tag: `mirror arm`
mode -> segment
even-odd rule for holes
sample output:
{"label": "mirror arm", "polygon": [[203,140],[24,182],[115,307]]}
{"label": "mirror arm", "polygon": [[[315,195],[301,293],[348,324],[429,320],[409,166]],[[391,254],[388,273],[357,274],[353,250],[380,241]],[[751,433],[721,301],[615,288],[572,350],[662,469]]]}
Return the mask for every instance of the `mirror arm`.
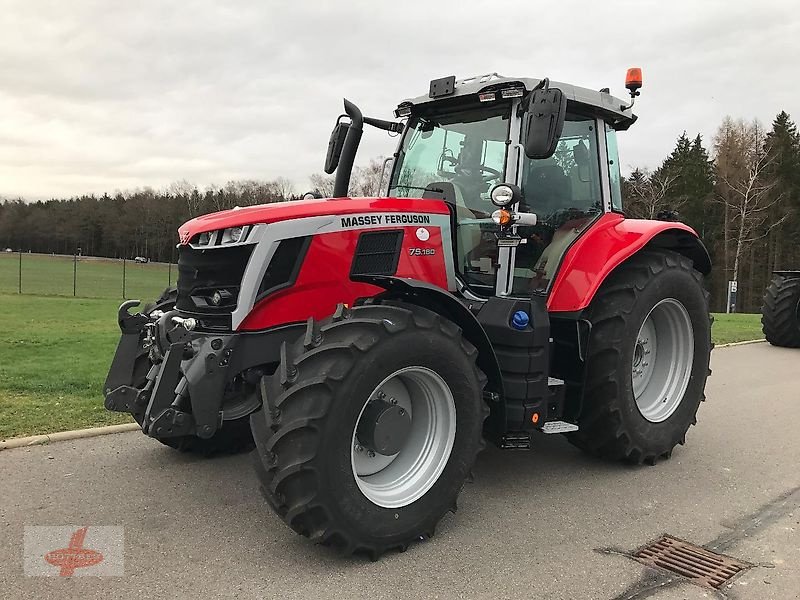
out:
{"label": "mirror arm", "polygon": [[391,133],[402,133],[404,126],[402,122],[395,122],[389,121],[368,117],[364,117],[363,122],[379,129],[387,131]]}

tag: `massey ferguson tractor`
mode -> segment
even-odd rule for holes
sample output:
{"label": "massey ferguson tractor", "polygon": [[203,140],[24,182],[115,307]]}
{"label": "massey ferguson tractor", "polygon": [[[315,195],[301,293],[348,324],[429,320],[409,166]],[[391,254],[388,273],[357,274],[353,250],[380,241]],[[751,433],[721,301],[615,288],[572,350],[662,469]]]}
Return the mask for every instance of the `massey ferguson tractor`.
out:
{"label": "massey ferguson tractor", "polygon": [[771,345],[794,348],[800,348],[800,271],[776,271],[767,289],[763,300],[762,311],[762,329],[766,339]]}
{"label": "massey ferguson tractor", "polygon": [[[630,104],[601,91],[545,80],[488,75],[461,80],[449,77],[431,81],[428,94],[399,103],[393,122],[365,116],[348,100],[330,138],[325,168],[336,175],[333,196],[230,210],[195,218],[180,227],[178,286],[138,313],[129,312],[139,301],[124,302],[117,315],[122,335],[104,388],[108,410],[130,412],[147,435],[176,448],[209,454],[254,448],[256,468],[267,502],[293,530],[319,543],[374,558],[431,535],[445,513],[456,509],[456,500],[486,439],[502,449],[528,449],[536,435],[562,434],[583,451],[608,459],[650,464],[669,457],[695,420],[709,371],[710,323],[703,277],[711,271],[709,255],[693,229],[678,222],[626,219],[622,207],[616,136],[636,122],[631,108],[641,85],[641,71],[629,70]],[[351,172],[364,125],[401,135],[380,198],[347,198]]]}

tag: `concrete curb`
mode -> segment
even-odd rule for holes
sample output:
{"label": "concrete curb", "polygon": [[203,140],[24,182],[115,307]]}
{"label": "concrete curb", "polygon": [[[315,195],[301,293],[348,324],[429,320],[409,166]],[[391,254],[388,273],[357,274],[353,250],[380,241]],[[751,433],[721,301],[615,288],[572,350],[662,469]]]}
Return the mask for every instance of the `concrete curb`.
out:
{"label": "concrete curb", "polygon": [[766,342],[766,339],[762,338],[762,339],[751,340],[729,343],[716,345],[715,348],[716,349],[728,347],[732,347],[753,344]]}
{"label": "concrete curb", "polygon": [[59,432],[48,434],[16,438],[0,441],[0,451],[9,449],[47,444],[51,442],[62,441],[94,437],[104,435],[134,431],[141,429],[137,423],[128,423],[115,425]]}

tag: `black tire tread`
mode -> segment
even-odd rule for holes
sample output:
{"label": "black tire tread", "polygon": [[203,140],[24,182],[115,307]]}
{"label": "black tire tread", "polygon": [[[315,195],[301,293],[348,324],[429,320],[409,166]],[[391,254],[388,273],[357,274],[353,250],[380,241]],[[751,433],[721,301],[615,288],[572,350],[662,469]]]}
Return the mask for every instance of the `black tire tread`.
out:
{"label": "black tire tread", "polygon": [[[276,420],[264,408],[250,417],[257,448],[254,457],[263,495],[274,510],[296,532],[322,545],[334,547],[344,554],[362,553],[375,560],[389,550],[404,551],[415,538],[432,536],[437,523],[445,514],[430,515],[423,531],[411,539],[390,545],[366,544],[353,539],[318,497],[316,469],[311,464],[318,453],[324,451],[319,442],[321,424],[333,404],[336,386],[353,372],[358,360],[382,339],[408,329],[427,330],[438,328],[453,339],[470,359],[481,388],[487,379],[475,364],[477,350],[463,338],[459,327],[433,312],[409,305],[387,304],[364,305],[351,309],[339,306],[331,319],[319,325],[309,318],[306,334],[297,342],[282,349],[288,364],[282,364],[269,387],[280,415]],[[473,456],[463,457],[472,467],[478,453],[485,445],[482,437]],[[484,403],[484,419],[489,415],[489,407]],[[455,511],[455,499],[450,510]]]}
{"label": "black tire tread", "polygon": [[761,313],[762,330],[768,342],[774,346],[794,348],[800,347],[800,317],[798,313],[798,303],[800,303],[800,276],[790,277],[775,275],[771,281],[764,295]]}
{"label": "black tire tread", "polygon": [[[655,453],[637,445],[627,431],[621,415],[620,400],[615,374],[621,359],[622,340],[618,333],[626,328],[618,326],[626,321],[649,279],[664,269],[677,268],[689,271],[702,288],[702,275],[694,269],[690,260],[674,252],[659,252],[641,252],[617,269],[600,288],[590,308],[589,319],[592,324],[591,336],[587,352],[587,370],[584,391],[585,402],[578,431],[567,436],[571,443],[589,454],[605,459],[620,460],[635,464],[654,464],[660,459],[670,459],[674,445],[685,443],[686,430],[696,423],[696,414],[670,449]],[[707,306],[710,294],[703,289]],[[714,348],[709,336],[709,349]],[[703,393],[701,401],[706,400]]]}

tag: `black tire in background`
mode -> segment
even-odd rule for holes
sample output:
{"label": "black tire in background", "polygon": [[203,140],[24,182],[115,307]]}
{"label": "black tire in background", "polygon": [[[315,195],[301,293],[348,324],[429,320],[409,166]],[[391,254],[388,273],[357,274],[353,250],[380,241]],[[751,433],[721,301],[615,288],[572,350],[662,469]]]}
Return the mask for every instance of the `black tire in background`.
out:
{"label": "black tire in background", "polygon": [[[263,492],[270,505],[294,531],[324,545],[335,547],[346,554],[363,553],[375,560],[389,549],[405,550],[412,541],[432,536],[437,523],[449,511],[455,511],[456,499],[473,466],[477,454],[483,446],[482,427],[489,411],[481,396],[486,379],[476,366],[477,350],[463,338],[459,327],[434,312],[410,305],[394,304],[339,308],[334,316],[318,325],[310,321],[305,337],[292,345],[284,345],[284,360],[269,383],[265,405],[250,418],[257,449],[255,461]],[[455,435],[446,464],[431,486],[415,502],[387,509],[371,501],[360,486],[353,461],[354,431],[366,404],[387,378],[403,369],[429,369],[445,382],[455,404]]]}
{"label": "black tire in background", "polygon": [[[239,419],[224,421],[222,427],[218,429],[211,438],[205,439],[191,435],[167,438],[155,438],[163,444],[179,451],[196,454],[207,457],[218,455],[234,454],[252,451],[255,446],[252,437],[248,415]],[[157,310],[166,312],[174,309],[177,296],[177,288],[173,286],[165,289],[158,299],[145,305],[141,312],[147,314]],[[151,364],[147,351],[143,351],[137,358],[134,368],[134,385],[141,387],[150,368]],[[141,427],[144,414],[133,414],[134,419]]]}
{"label": "black tire in background", "polygon": [[765,293],[762,308],[762,330],[768,342],[775,346],[795,348],[800,347],[800,271],[794,276],[775,274]]}
{"label": "black tire in background", "polygon": [[[587,352],[587,362],[582,413],[578,423],[580,430],[567,436],[573,444],[594,455],[610,459],[653,464],[660,458],[669,458],[675,445],[685,443],[686,432],[696,421],[696,413],[704,394],[712,345],[710,337],[711,322],[708,311],[708,294],[702,286],[702,275],[693,268],[691,260],[671,251],[651,252],[642,251],[612,272],[598,291],[589,309],[589,316],[592,326]],[[691,325],[692,362],[685,391],[671,414],[659,422],[647,419],[637,405],[633,383],[637,350],[641,348],[639,337],[644,322],[655,308],[666,303],[670,305],[680,304],[688,315]]]}

